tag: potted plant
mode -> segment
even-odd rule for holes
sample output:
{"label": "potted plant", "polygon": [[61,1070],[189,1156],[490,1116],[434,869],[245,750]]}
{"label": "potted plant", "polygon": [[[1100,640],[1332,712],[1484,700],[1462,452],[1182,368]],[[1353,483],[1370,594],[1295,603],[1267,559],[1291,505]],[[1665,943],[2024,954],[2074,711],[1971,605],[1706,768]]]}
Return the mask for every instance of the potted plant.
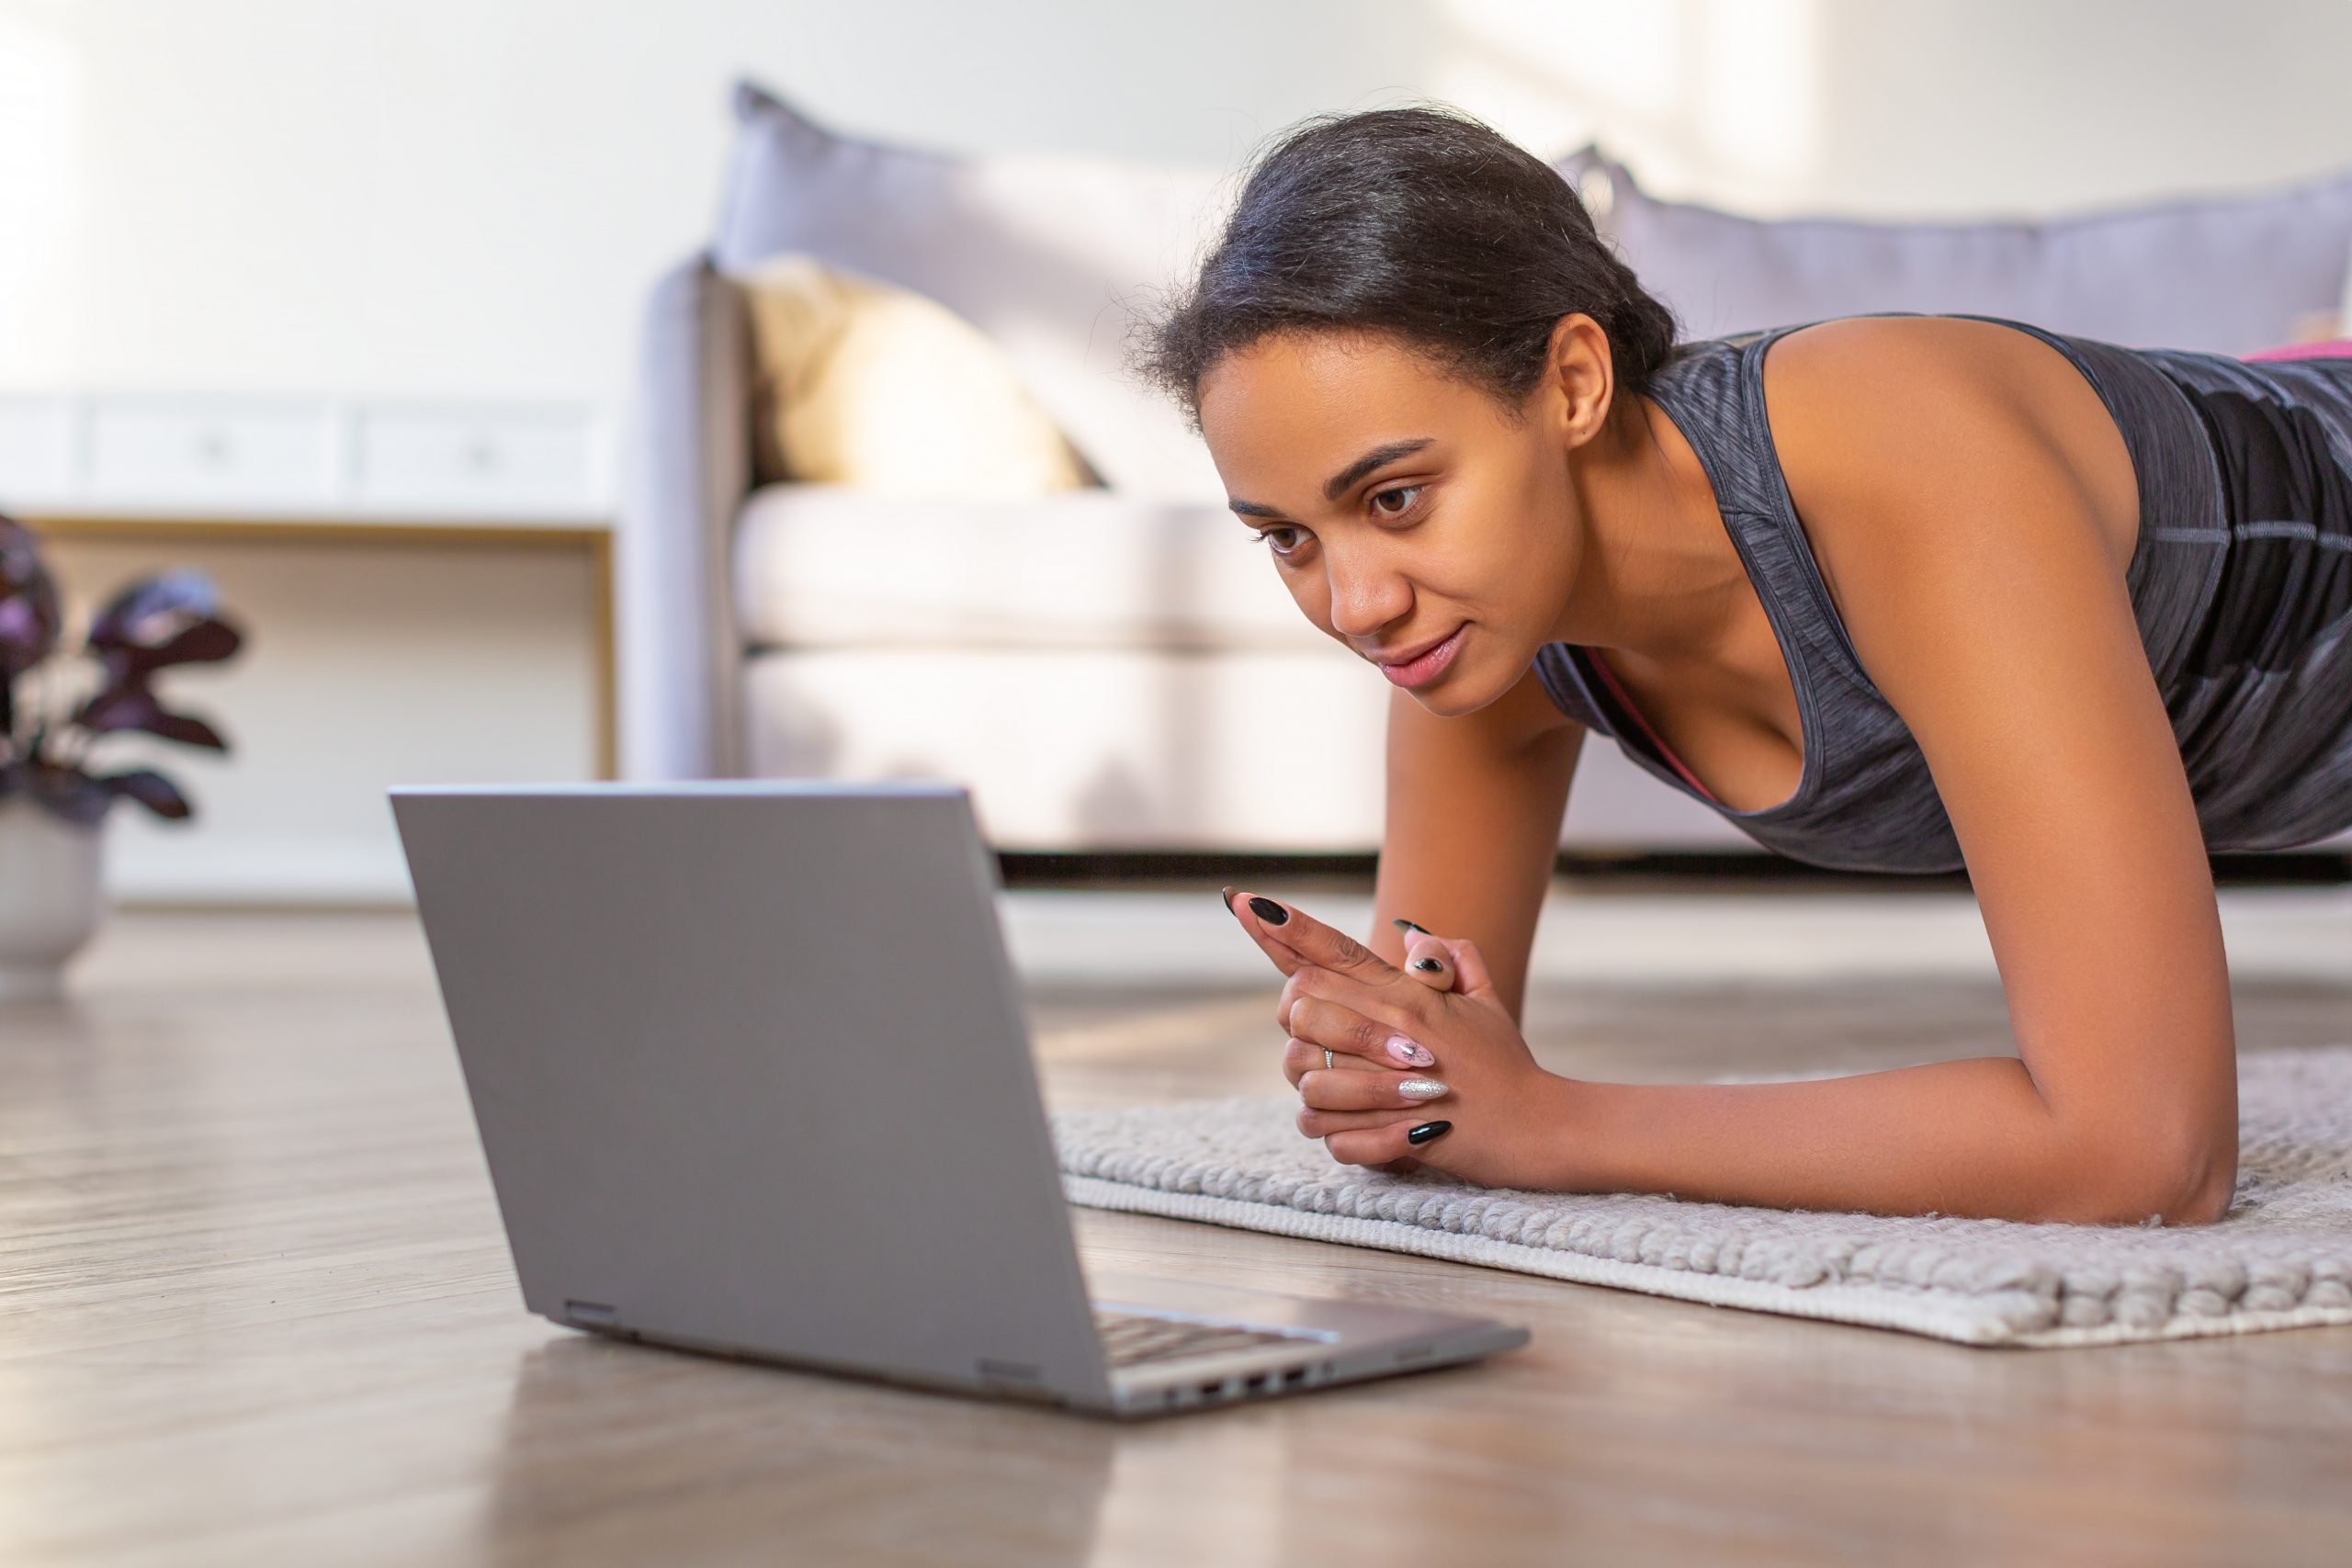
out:
{"label": "potted plant", "polygon": [[151,682],[166,666],[228,660],[242,644],[241,631],[219,615],[212,583],[199,571],[175,570],[130,582],[93,616],[79,649],[70,656],[62,651],[62,620],[57,588],[29,529],[0,515],[0,998],[57,996],[65,962],[88,940],[101,910],[101,828],[106,812],[118,798],[133,798],[160,818],[185,820],[193,814],[188,799],[172,781],[151,767],[99,772],[90,754],[105,735],[143,731],[185,745],[225,752],[228,743],[203,719],[166,710]]}

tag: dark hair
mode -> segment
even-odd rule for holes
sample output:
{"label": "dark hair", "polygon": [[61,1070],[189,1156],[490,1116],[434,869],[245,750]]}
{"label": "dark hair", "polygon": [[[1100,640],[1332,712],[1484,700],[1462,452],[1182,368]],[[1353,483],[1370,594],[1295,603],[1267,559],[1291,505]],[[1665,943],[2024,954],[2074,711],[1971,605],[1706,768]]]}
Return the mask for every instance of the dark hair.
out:
{"label": "dark hair", "polygon": [[1251,167],[1233,210],[1188,288],[1144,328],[1144,346],[1133,361],[1142,378],[1180,401],[1194,432],[1199,431],[1199,382],[1222,355],[1279,331],[1338,329],[1385,333],[1499,400],[1514,413],[1544,377],[1551,330],[1563,315],[1586,312],[1604,330],[1620,394],[1641,391],[1675,345],[1677,320],[1599,235],[1580,198],[1558,172],[1476,118],[1444,105],[1425,105],[1312,117],[1285,131]]}

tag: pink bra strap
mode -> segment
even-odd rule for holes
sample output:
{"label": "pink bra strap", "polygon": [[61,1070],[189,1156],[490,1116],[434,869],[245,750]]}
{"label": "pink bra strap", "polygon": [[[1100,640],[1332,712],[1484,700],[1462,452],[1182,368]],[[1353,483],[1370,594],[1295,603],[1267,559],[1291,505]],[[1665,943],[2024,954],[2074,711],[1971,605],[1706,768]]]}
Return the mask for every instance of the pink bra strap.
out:
{"label": "pink bra strap", "polygon": [[1598,654],[1588,650],[1589,661],[1600,677],[1620,706],[1634,721],[1659,754],[1682,779],[1702,797],[1712,802],[1716,799],[1663,741],[1634,705],[1616,678]]}

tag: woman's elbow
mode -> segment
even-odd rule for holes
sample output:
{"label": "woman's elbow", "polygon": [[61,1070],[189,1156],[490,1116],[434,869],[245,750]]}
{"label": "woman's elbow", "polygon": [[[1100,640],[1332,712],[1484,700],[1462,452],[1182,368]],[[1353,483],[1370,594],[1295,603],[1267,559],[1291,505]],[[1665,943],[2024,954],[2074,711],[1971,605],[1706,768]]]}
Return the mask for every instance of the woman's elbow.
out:
{"label": "woman's elbow", "polygon": [[2234,1127],[2226,1131],[2200,1132],[2167,1136],[2153,1133],[2134,1139],[2127,1149],[2100,1151],[2089,1160],[2087,1176],[2070,1184],[2070,1196],[2052,1218],[2076,1224],[2191,1225],[2216,1223],[2227,1213],[2234,1194],[2238,1149]]}

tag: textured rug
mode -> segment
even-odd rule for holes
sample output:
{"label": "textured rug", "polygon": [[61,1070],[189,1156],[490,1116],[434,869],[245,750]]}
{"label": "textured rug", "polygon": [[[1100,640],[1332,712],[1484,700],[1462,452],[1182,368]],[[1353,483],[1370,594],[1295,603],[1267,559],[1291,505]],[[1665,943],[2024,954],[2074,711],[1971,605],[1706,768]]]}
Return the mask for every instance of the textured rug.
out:
{"label": "textured rug", "polygon": [[2352,1323],[2352,1046],[2241,1055],[2241,1178],[2229,1216],[2210,1227],[2108,1227],[1774,1210],[1639,1195],[1580,1195],[1479,1187],[1426,1171],[1401,1176],[1339,1165],[1293,1126],[1296,1097],[1283,1094],[1055,1113],[1065,1190],[1072,1202],[1398,1251],[1715,1304],[1896,1329],[1977,1346],[2073,1347]]}

